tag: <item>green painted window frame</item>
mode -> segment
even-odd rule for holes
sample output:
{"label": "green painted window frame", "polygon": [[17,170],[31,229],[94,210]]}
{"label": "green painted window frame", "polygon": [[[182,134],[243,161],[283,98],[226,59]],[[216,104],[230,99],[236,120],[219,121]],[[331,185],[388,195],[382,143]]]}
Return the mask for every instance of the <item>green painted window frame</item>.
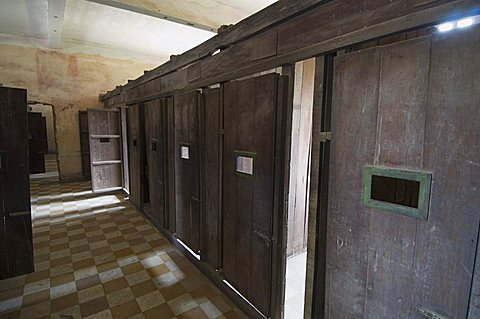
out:
{"label": "green painted window frame", "polygon": [[[363,204],[368,207],[381,210],[388,211],[415,218],[422,220],[428,220],[429,206],[431,188],[432,174],[428,172],[398,169],[387,167],[366,165],[364,168],[363,173]],[[420,184],[419,189],[418,208],[415,208],[383,201],[376,200],[371,198],[371,194],[372,176],[378,176],[409,180],[419,182]]]}

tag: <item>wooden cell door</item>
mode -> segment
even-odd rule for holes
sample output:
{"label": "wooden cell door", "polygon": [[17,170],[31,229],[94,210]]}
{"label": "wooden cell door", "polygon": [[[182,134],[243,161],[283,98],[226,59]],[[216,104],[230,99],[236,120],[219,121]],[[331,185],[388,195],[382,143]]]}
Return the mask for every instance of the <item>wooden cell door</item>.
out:
{"label": "wooden cell door", "polygon": [[30,205],[30,195],[29,172],[28,141],[27,90],[0,87],[0,239],[0,279],[16,276],[33,271],[34,267]]}
{"label": "wooden cell door", "polygon": [[91,174],[90,151],[89,137],[88,122],[88,115],[87,111],[78,111],[79,121],[80,145],[81,158],[82,170],[82,177],[90,178]]}
{"label": "wooden cell door", "polygon": [[29,159],[30,173],[33,174],[45,173],[45,154],[48,149],[47,138],[47,134],[46,119],[42,115],[42,113],[30,112],[28,114],[28,124],[29,146]]}
{"label": "wooden cell door", "polygon": [[176,215],[176,233],[178,238],[196,253],[200,252],[201,205],[200,194],[200,163],[199,148],[200,142],[199,119],[199,100],[200,96],[198,90],[184,94],[175,96],[174,101],[175,137],[175,183]]}
{"label": "wooden cell door", "polygon": [[[379,318],[466,318],[469,300],[479,228],[480,186],[480,84],[480,27],[471,29],[439,34],[338,56],[335,61],[329,208],[328,213],[326,285],[326,318]],[[370,186],[373,198],[375,183],[361,177],[372,168],[365,169],[368,164],[385,173],[387,168],[419,173],[431,174],[430,197],[424,200],[430,204],[426,218],[397,213],[404,193],[401,188],[383,185],[381,192],[392,192],[392,199],[382,197],[382,208],[370,208],[361,201]],[[385,205],[389,200],[398,203]]]}
{"label": "wooden cell door", "polygon": [[267,318],[272,317],[275,305],[273,301],[276,293],[274,287],[278,287],[276,277],[277,257],[280,250],[278,240],[278,221],[280,217],[283,200],[282,191],[282,158],[280,145],[284,142],[280,135],[284,129],[282,125],[283,105],[283,94],[282,83],[284,79],[277,74],[270,74],[241,81],[228,82],[224,86],[224,139],[223,162],[223,269],[226,280]]}
{"label": "wooden cell door", "polygon": [[143,206],[142,191],[143,169],[143,161],[142,144],[143,146],[141,119],[141,112],[140,105],[131,105],[128,109],[128,137],[130,180],[130,199],[140,210]]}
{"label": "wooden cell door", "polygon": [[90,151],[91,171],[92,188],[93,192],[102,192],[122,189],[123,185],[122,162],[120,119],[118,110],[108,109],[88,109],[88,123]]}
{"label": "wooden cell door", "polygon": [[145,103],[145,130],[146,152],[148,167],[150,200],[151,210],[151,214],[153,218],[163,229],[168,228],[168,214],[166,214],[168,206],[167,202],[166,163],[167,154],[166,143],[166,99],[159,99],[151,101]]}

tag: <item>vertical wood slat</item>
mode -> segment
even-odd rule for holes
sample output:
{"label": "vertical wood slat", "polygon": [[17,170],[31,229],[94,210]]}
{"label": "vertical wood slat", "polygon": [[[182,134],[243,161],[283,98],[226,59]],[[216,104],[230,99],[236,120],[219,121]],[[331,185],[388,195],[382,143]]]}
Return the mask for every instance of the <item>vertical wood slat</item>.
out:
{"label": "vertical wood slat", "polygon": [[[176,213],[176,232],[179,239],[196,252],[200,252],[200,216],[201,212],[200,193],[200,159],[199,103],[199,91],[193,91],[184,94],[175,96],[174,101],[175,135],[175,181]],[[189,148],[189,159],[182,159],[180,155],[182,145]]]}
{"label": "vertical wood slat", "polygon": [[205,262],[214,269],[219,269],[221,262],[220,258],[221,238],[220,230],[221,224],[220,204],[221,188],[220,180],[221,166],[221,122],[221,113],[220,88],[204,90],[203,94],[204,98],[204,142],[203,140],[204,154],[204,181],[205,185],[204,196],[205,201],[204,206],[204,228],[205,232],[204,236],[205,244],[204,254]]}
{"label": "vertical wood slat", "polygon": [[[359,199],[362,189],[362,171],[364,165],[370,163],[374,153],[376,125],[376,110],[378,102],[378,68],[371,67],[379,64],[380,54],[377,49],[336,57],[332,130],[332,137],[328,224],[327,253],[326,314],[327,318],[363,318],[365,310],[366,278],[368,250],[364,244],[368,238],[369,217],[368,212]],[[352,154],[356,155],[352,162]],[[343,212],[353,212],[348,215]]]}
{"label": "vertical wood slat", "polygon": [[[314,91],[312,115],[312,132],[310,181],[308,209],[308,228],[307,251],[306,277],[305,294],[305,300],[304,317],[309,319],[312,315],[312,306],[317,303],[317,300],[325,301],[323,296],[314,301],[314,279],[316,270],[321,278],[325,278],[324,270],[318,269],[320,265],[315,265],[316,247],[316,237],[322,235],[317,233],[317,220],[318,216],[317,212],[318,204],[318,190],[320,186],[321,146],[320,136],[322,129],[322,112],[324,89],[324,57],[320,56],[315,59],[315,68]],[[324,291],[317,288],[317,294],[324,295]]]}
{"label": "vertical wood slat", "polygon": [[140,104],[128,106],[128,130],[129,148],[130,178],[130,199],[134,205],[141,209],[142,205],[141,184],[143,174],[142,173],[142,166],[141,162],[142,157],[141,152],[142,147],[141,143],[142,143],[140,132]]}
{"label": "vertical wood slat", "polygon": [[176,197],[175,192],[176,188],[175,183],[175,166],[176,168],[175,160],[176,156],[175,135],[175,130],[174,126],[175,122],[174,111],[174,97],[167,97],[166,100],[166,111],[167,123],[166,127],[167,145],[167,165],[168,169],[167,173],[168,185],[168,220],[166,223],[168,231],[172,234],[176,232]]}
{"label": "vertical wood slat", "polygon": [[287,256],[294,256],[302,252],[306,249],[307,241],[307,232],[308,208],[307,203],[308,199],[309,171],[311,143],[312,117],[314,89],[315,64],[315,59],[311,59],[296,63],[295,90],[293,107],[292,134],[292,145],[290,167],[290,185],[289,200]]}

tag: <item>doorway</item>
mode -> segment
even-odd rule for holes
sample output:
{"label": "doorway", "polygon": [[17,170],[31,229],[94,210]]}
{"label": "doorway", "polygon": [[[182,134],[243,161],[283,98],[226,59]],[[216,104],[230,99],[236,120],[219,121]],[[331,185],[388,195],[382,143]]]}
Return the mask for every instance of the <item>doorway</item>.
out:
{"label": "doorway", "polygon": [[303,318],[305,298],[305,290],[307,259],[309,200],[310,180],[312,133],[312,125],[315,70],[315,58],[295,63],[295,71],[292,118],[289,193],[287,237],[286,258],[287,256],[286,271],[285,300],[284,302],[285,318]]}
{"label": "doorway", "polygon": [[55,118],[53,105],[36,102],[28,102],[29,135],[30,161],[31,172],[30,179],[36,180],[59,181],[58,154],[55,130]]}

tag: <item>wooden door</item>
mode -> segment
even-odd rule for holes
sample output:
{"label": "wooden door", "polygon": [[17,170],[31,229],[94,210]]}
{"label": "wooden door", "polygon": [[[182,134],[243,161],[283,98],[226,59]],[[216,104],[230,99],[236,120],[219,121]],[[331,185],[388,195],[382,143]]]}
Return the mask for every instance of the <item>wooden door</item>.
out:
{"label": "wooden door", "polygon": [[93,192],[102,192],[122,189],[123,184],[122,177],[122,160],[120,132],[120,124],[119,111],[111,109],[88,109],[88,120],[89,136],[90,152],[91,170],[92,188]]}
{"label": "wooden door", "polygon": [[28,114],[28,124],[29,146],[29,159],[30,173],[33,174],[45,173],[45,154],[48,149],[46,129],[46,122],[42,116],[42,113],[30,112]]}
{"label": "wooden door", "polygon": [[[478,235],[480,198],[477,193],[480,188],[480,113],[478,76],[480,72],[480,28],[440,34],[339,56],[335,61],[335,79],[333,107],[332,156],[330,179],[330,196],[328,216],[326,318],[444,318],[466,318]],[[370,208],[362,204],[362,195],[369,194],[362,179],[362,174],[367,174],[366,165],[372,165],[385,172],[385,167],[431,174],[430,205],[427,218],[416,218],[389,211],[392,205],[381,208]],[[394,192],[397,201],[400,189],[384,186],[382,192]]]}
{"label": "wooden door", "polygon": [[33,271],[33,250],[30,205],[29,166],[28,149],[28,133],[27,100],[26,90],[0,87],[0,239],[0,279],[16,276]]}
{"label": "wooden door", "polygon": [[200,144],[199,117],[199,91],[194,91],[185,94],[174,96],[174,103],[175,133],[175,180],[176,214],[176,233],[178,238],[197,254],[200,250],[201,207],[200,196],[200,165],[199,148]]}
{"label": "wooden door", "polygon": [[279,122],[283,113],[283,105],[280,99],[282,91],[279,87],[281,78],[276,73],[240,81],[229,82],[224,85],[224,140],[223,163],[223,268],[226,280],[233,286],[267,318],[272,316],[272,306],[275,292],[273,288],[276,284],[276,257],[279,252],[277,233],[277,224],[283,202],[280,185],[283,167],[278,159],[282,158],[281,149],[276,147],[284,140],[278,138],[277,132],[282,130]]}
{"label": "wooden door", "polygon": [[79,120],[80,140],[81,164],[82,162],[82,176],[90,178],[91,173],[90,152],[89,138],[88,123],[88,115],[87,111],[78,111]]}
{"label": "wooden door", "polygon": [[154,220],[163,228],[168,224],[168,214],[166,214],[167,206],[167,196],[166,192],[167,188],[166,177],[166,124],[165,119],[166,107],[166,103],[165,99],[159,99],[145,103],[145,136],[148,167],[151,214]]}
{"label": "wooden door", "polygon": [[128,109],[128,135],[129,151],[130,183],[130,199],[138,208],[142,208],[143,204],[141,184],[142,185],[143,174],[142,161],[143,163],[141,148],[142,150],[142,143],[140,127],[140,105],[131,105]]}

